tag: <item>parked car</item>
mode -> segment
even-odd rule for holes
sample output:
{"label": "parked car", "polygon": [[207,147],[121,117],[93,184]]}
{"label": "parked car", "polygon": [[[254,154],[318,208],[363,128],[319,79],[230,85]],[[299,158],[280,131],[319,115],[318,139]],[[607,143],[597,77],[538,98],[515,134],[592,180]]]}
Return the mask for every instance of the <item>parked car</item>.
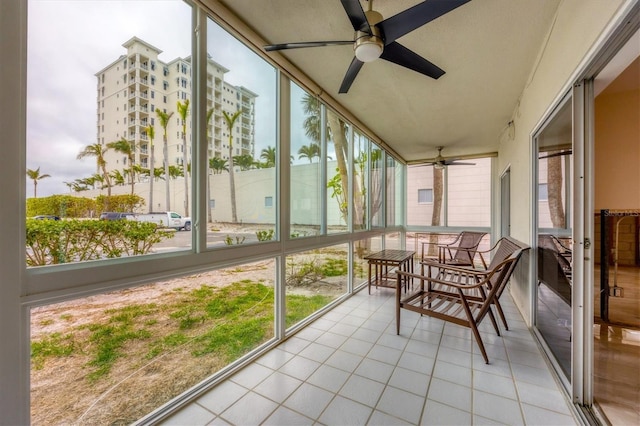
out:
{"label": "parked car", "polygon": [[60,217],[53,215],[36,215],[38,216],[34,216],[33,219],[42,220],[60,220]]}
{"label": "parked car", "polygon": [[101,220],[122,220],[127,219],[134,220],[135,216],[135,214],[130,212],[102,212],[99,218]]}

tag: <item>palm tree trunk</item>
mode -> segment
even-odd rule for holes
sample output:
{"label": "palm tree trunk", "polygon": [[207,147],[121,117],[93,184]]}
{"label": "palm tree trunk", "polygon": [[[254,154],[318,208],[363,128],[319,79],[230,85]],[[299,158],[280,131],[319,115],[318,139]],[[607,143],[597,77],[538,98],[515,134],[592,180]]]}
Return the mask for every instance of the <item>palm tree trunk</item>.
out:
{"label": "palm tree trunk", "polygon": [[185,216],[189,217],[189,182],[188,175],[189,175],[188,168],[189,170],[188,163],[188,154],[186,138],[186,129],[183,125],[183,159],[184,181],[184,210]]}
{"label": "palm tree trunk", "polygon": [[[431,226],[440,226],[440,222],[443,202],[443,169],[439,169],[433,166],[433,209],[432,213]],[[430,234],[429,239],[429,244],[428,255],[433,256],[437,255],[438,234]]]}
{"label": "palm tree trunk", "polygon": [[150,172],[149,177],[150,175],[149,190],[149,198],[148,211],[150,214],[153,210],[153,200],[154,182],[155,178],[154,157],[154,146],[151,142],[150,149],[150,161],[149,168]]}
{"label": "palm tree trunk", "polygon": [[230,189],[231,200],[232,216],[232,222],[237,223],[236,195],[235,187],[234,166],[232,151],[231,140],[229,146],[229,167]]}
{"label": "palm tree trunk", "polygon": [[169,211],[171,210],[170,203],[170,180],[169,165],[168,144],[167,137],[165,131],[164,140],[164,144],[163,148],[164,160],[165,178],[166,196],[166,210]]}
{"label": "palm tree trunk", "polygon": [[212,216],[211,201],[210,203],[211,197],[211,183],[210,181],[211,177],[209,174],[209,170],[211,169],[208,169],[207,176],[206,185],[207,183],[207,197],[208,223],[212,223]]}
{"label": "palm tree trunk", "polygon": [[556,156],[547,158],[547,177],[548,199],[548,204],[551,220],[554,228],[565,228],[565,216],[562,195],[563,180],[562,171],[562,160],[563,156]]}
{"label": "palm tree trunk", "polygon": [[[349,195],[348,174],[347,158],[348,148],[348,143],[346,139],[344,125],[335,114],[331,113],[326,115],[332,136],[335,148],[336,158],[342,186],[346,198],[348,199]],[[359,196],[360,192],[359,183],[354,179],[353,197],[354,201],[354,206],[353,213],[354,217],[353,221],[354,225],[362,225],[363,213],[363,206],[362,197]],[[345,216],[345,222],[349,219]]]}

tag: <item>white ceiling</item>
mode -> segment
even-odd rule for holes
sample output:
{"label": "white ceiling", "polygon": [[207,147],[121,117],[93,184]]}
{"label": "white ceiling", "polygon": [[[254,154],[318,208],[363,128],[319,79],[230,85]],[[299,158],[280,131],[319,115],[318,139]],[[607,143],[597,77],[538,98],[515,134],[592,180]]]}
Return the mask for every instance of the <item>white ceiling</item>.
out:
{"label": "white ceiling", "polygon": [[[500,135],[505,130],[534,66],[553,21],[560,0],[473,0],[402,37],[396,41],[446,70],[446,74],[435,80],[383,60],[365,64],[347,94],[338,94],[339,87],[353,56],[353,48],[348,45],[289,50],[280,52],[326,92],[352,113],[405,160],[414,161],[436,157],[436,146],[445,146],[444,157],[489,153],[497,151]],[[352,26],[339,0],[217,0],[235,14],[268,43],[278,43],[302,41],[353,40]],[[421,2],[416,0],[374,0],[373,8],[387,18]],[[368,10],[368,1],[360,0],[364,10]]]}

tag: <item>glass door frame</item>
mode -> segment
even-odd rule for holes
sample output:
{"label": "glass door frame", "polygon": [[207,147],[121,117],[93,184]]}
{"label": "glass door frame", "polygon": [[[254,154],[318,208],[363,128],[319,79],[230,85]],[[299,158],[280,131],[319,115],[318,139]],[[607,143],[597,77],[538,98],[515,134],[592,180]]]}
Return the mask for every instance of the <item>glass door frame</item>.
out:
{"label": "glass door frame", "polygon": [[[539,139],[548,127],[567,105],[571,103],[572,118],[575,114],[574,91],[567,91],[555,102],[534,132],[531,141],[532,175],[532,218],[531,222],[532,228],[532,243],[531,280],[533,284],[530,292],[532,329],[538,341],[544,349],[559,379],[567,392],[571,394],[572,401],[576,403],[572,386],[576,383],[575,355],[582,352],[576,347],[576,340],[583,340],[571,338],[571,371],[567,377],[552,350],[537,325],[538,321],[538,236],[540,232],[539,221],[539,180],[540,176],[539,169]],[[570,170],[565,171],[565,181],[572,180],[571,185],[565,184],[565,190],[573,186],[573,192],[570,199],[566,191],[564,196],[565,200],[572,204],[570,208],[565,205],[565,219],[570,222],[564,225],[571,228],[571,238],[575,248],[577,238],[576,233],[578,225],[575,216],[578,209],[574,203],[579,197],[577,193],[580,187],[576,183],[576,169],[575,164],[571,169],[573,174],[569,175]],[[575,306],[583,306],[578,301],[574,285],[572,289],[571,308],[571,328],[572,338],[575,330],[577,316],[575,311]],[[572,119],[572,148],[575,154],[575,121]],[[576,256],[574,252],[573,258],[574,262],[573,270],[576,270],[575,261]],[[571,161],[576,162],[573,155]],[[566,214],[572,212],[571,217]]]}

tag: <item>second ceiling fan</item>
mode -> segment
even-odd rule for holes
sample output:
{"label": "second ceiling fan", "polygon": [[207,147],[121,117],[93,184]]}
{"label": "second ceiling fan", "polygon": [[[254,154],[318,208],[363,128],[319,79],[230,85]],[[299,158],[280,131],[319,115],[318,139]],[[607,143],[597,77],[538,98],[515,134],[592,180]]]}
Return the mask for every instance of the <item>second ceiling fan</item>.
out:
{"label": "second ceiling fan", "polygon": [[464,162],[460,162],[458,159],[454,158],[445,159],[440,152],[445,148],[441,146],[437,148],[438,152],[438,156],[431,161],[421,165],[431,165],[438,169],[443,169],[447,166],[454,165],[475,165],[475,163]]}
{"label": "second ceiling fan", "polygon": [[471,0],[427,0],[384,20],[380,13],[372,9],[373,0],[369,0],[369,9],[365,14],[359,0],[341,0],[342,5],[355,31],[354,40],[298,42],[267,45],[264,50],[269,51],[336,45],[353,45],[355,55],[340,86],[339,93],[347,93],[353,82],[365,62],[370,62],[380,58],[433,78],[437,79],[445,73],[442,69],[414,52],[396,42],[395,40],[437,18],[466,3]]}

